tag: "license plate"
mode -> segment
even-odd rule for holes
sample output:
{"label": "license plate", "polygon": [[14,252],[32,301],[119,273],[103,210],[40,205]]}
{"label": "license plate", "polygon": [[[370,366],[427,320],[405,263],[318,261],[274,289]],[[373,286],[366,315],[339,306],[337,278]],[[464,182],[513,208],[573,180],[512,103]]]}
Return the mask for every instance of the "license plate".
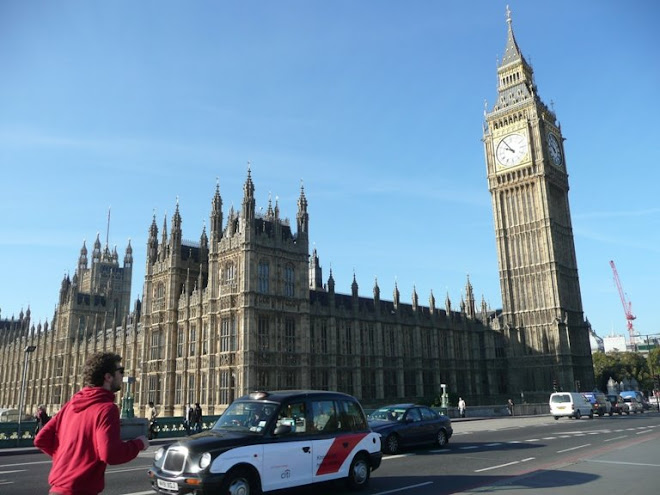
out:
{"label": "license plate", "polygon": [[558,409],[562,410],[565,409],[566,406],[557,406],[557,410]]}
{"label": "license plate", "polygon": [[158,487],[161,488],[172,491],[178,491],[178,487],[177,483],[168,481],[163,481],[165,480],[158,479],[157,482]]}

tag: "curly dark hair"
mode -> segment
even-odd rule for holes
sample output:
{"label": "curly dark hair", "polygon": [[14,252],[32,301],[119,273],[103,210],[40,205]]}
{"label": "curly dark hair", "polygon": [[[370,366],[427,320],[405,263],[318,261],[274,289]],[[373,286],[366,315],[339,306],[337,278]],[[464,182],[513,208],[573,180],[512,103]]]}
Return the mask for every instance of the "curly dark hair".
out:
{"label": "curly dark hair", "polygon": [[83,374],[84,386],[99,387],[104,384],[104,377],[106,373],[114,374],[118,367],[122,359],[122,357],[117,354],[108,352],[101,352],[91,355],[85,362]]}

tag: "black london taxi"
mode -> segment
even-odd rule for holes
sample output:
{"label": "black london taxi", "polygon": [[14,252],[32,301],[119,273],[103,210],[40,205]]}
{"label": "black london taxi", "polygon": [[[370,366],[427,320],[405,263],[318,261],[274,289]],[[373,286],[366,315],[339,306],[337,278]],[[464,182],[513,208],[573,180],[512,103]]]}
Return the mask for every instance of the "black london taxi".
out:
{"label": "black london taxi", "polygon": [[380,435],[371,431],[362,407],[354,397],[343,393],[323,391],[272,391],[251,393],[234,401],[226,410],[211,429],[183,439],[158,450],[148,474],[152,488],[159,494],[188,494],[199,495],[216,494],[247,495],[331,480],[345,479],[350,488],[358,489],[367,486],[371,472],[379,467],[382,459]]}

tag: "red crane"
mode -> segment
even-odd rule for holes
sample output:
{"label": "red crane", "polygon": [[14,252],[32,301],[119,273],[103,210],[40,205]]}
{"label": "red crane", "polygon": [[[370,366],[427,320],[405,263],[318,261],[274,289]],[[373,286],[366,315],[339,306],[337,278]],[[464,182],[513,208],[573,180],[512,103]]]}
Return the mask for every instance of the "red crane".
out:
{"label": "red crane", "polygon": [[635,334],[633,326],[633,321],[637,318],[632,312],[632,306],[631,302],[627,300],[620,281],[616,267],[614,261],[610,261],[610,265],[612,269],[614,277],[614,280],[617,286],[627,322],[627,327],[629,334],[630,344],[633,349],[635,349]]}

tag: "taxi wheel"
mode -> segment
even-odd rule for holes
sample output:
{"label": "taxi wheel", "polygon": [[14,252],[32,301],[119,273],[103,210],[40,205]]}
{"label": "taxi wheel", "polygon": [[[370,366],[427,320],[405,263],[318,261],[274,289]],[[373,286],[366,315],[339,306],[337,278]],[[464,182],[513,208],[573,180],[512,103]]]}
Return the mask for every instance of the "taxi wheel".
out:
{"label": "taxi wheel", "polygon": [[575,414],[574,417],[577,421],[578,420],[581,418],[581,413],[579,409],[578,409]]}
{"label": "taxi wheel", "polygon": [[353,490],[361,489],[365,487],[369,481],[371,468],[367,457],[363,454],[358,454],[353,460],[351,464],[347,481],[348,487]]}
{"label": "taxi wheel", "polygon": [[255,495],[259,493],[257,485],[252,474],[247,469],[237,469],[227,474],[224,479],[220,489],[220,495]]}
{"label": "taxi wheel", "polygon": [[399,441],[399,437],[395,434],[391,434],[386,437],[383,448],[384,452],[390,454],[397,454],[400,448]]}

